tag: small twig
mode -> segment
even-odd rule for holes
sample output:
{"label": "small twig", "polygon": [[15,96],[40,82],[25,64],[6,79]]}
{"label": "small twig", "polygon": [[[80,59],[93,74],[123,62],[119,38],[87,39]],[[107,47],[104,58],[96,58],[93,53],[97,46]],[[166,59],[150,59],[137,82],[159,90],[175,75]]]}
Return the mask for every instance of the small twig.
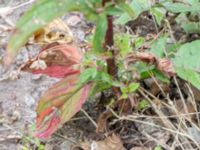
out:
{"label": "small twig", "polygon": [[176,85],[180,96],[184,107],[184,111],[187,113],[188,113],[188,109],[186,105],[185,100],[181,91],[180,87],[176,78],[177,77],[172,78],[174,79]]}
{"label": "small twig", "polygon": [[81,110],[85,115],[92,123],[96,128],[98,127],[97,124],[89,115],[84,109],[81,109]]}
{"label": "small twig", "polygon": [[72,143],[76,144],[78,143],[74,140],[72,140],[72,139],[57,133],[54,133],[54,135],[64,139]]}
{"label": "small twig", "polygon": [[121,116],[117,115],[118,114],[113,111],[115,110],[113,110],[110,108],[109,107],[110,110],[117,119],[118,117],[119,122],[121,120],[126,120],[135,122],[151,126],[155,127],[168,131],[172,133],[177,134],[180,136],[182,136],[190,139],[195,143],[198,148],[200,148],[199,144],[189,135],[185,133],[180,132],[175,129],[175,130],[168,128],[158,125],[157,125],[153,123],[148,122],[140,120],[129,118],[125,116]]}

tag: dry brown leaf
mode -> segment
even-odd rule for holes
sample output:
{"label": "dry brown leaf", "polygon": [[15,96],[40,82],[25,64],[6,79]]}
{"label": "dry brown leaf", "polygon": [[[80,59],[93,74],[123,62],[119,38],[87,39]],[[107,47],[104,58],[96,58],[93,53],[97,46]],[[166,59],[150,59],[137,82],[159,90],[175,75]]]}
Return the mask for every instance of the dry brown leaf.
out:
{"label": "dry brown leaf", "polygon": [[189,93],[193,94],[195,100],[199,102],[200,100],[200,90],[199,90],[195,87],[191,85],[190,86],[190,90],[187,88],[189,87],[183,86],[183,89],[184,93]]}
{"label": "dry brown leaf", "polygon": [[60,19],[57,19],[55,20],[42,29],[38,30],[34,35],[33,39],[29,42],[38,43],[44,45],[44,44],[48,44],[56,42],[61,44],[65,43],[71,43],[73,40],[73,35],[69,27]]}
{"label": "dry brown leaf", "polygon": [[42,69],[43,70],[47,68],[47,66],[45,62],[46,61],[41,60],[37,60],[35,61],[30,65],[30,69]]}
{"label": "dry brown leaf", "polygon": [[[184,105],[182,101],[183,100],[178,100],[175,102],[175,106],[180,115],[185,115],[189,114],[189,118],[190,116],[193,120],[195,116],[194,113],[196,112],[192,104],[188,102],[185,102],[187,109],[187,110],[184,109]],[[193,112],[193,116],[192,114]]]}
{"label": "dry brown leaf", "polygon": [[196,101],[200,101],[200,90],[195,87],[191,85],[191,89],[193,93],[194,97]]}
{"label": "dry brown leaf", "polygon": [[[159,82],[157,83],[153,82],[150,87],[150,91],[153,95],[157,95],[161,92],[161,88],[160,90],[161,87],[164,92],[169,92],[170,88],[169,90],[169,85],[165,84],[161,83],[163,82]],[[158,87],[160,86],[160,88]],[[159,86],[158,85],[159,83]]]}
{"label": "dry brown leaf", "polygon": [[133,52],[135,53],[130,53],[127,57],[126,59],[127,63],[128,64],[133,63],[139,60],[150,64],[155,64],[156,68],[163,73],[169,77],[174,76],[175,74],[175,70],[174,70],[172,62],[167,58],[161,58],[161,59],[156,57],[155,55],[149,52]]}
{"label": "dry brown leaf", "polygon": [[174,105],[175,110],[173,109],[168,108],[170,107],[164,107],[164,105],[161,109],[166,116],[173,116],[174,118],[178,117],[182,117],[190,119],[195,119],[195,114],[196,112],[194,107],[190,102],[186,101],[185,102],[186,109],[185,110],[184,105],[182,101],[182,100],[175,100],[174,104],[171,105]]}
{"label": "dry brown leaf", "polygon": [[143,61],[147,63],[151,63],[151,64],[156,62],[156,58],[155,57],[152,53],[148,52],[133,52],[135,53],[130,53],[127,57],[128,62],[133,62],[139,60]]}
{"label": "dry brown leaf", "polygon": [[81,144],[81,148],[84,150],[125,150],[125,149],[121,140],[120,137],[114,134],[110,135],[112,136],[107,137],[103,140],[102,141],[98,141],[86,142]]}
{"label": "dry brown leaf", "polygon": [[107,127],[107,120],[113,115],[111,111],[108,110],[108,111],[103,112],[99,117],[97,123],[97,127],[96,132],[98,133],[102,133],[106,131]]}
{"label": "dry brown leaf", "polygon": [[166,75],[170,77],[170,76],[174,76],[175,75],[175,71],[173,67],[173,63],[167,58],[163,58],[161,59],[157,59],[157,69],[164,73]]}

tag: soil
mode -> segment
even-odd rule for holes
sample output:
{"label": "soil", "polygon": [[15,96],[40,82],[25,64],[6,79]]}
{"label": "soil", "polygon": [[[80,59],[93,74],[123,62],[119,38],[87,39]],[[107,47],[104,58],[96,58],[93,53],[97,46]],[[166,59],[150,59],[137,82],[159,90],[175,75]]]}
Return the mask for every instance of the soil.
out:
{"label": "soil", "polygon": [[[51,78],[47,76],[43,75],[34,75],[30,73],[22,72],[18,73],[18,68],[27,61],[35,56],[40,51],[40,47],[36,45],[29,45],[22,48],[21,52],[17,56],[15,61],[11,66],[7,67],[2,64],[2,59],[5,54],[7,42],[16,22],[23,13],[30,7],[31,3],[26,5],[25,5],[18,8],[5,15],[0,17],[0,24],[3,26],[0,29],[0,82],[0,150],[14,150],[21,149],[24,143],[23,138],[30,134],[30,128],[33,128],[35,121],[36,115],[35,108],[40,97],[44,91],[50,87],[54,83],[60,79]],[[74,125],[73,121],[71,121],[59,131],[60,135],[56,136],[49,140],[51,142],[45,146],[49,147],[46,149],[68,149],[73,144],[77,143],[78,140],[82,139],[83,129],[78,129],[82,123],[79,123],[79,125]],[[91,24],[86,24],[83,20],[83,16],[80,14],[69,14],[62,17],[62,20],[71,25],[71,29],[75,38],[75,43],[80,43],[84,41],[85,37],[85,29],[86,31]],[[25,4],[28,1],[24,0],[12,0],[10,1],[0,0],[0,9],[4,7],[14,7]],[[74,15],[75,17],[78,15],[78,19],[82,18],[81,19],[81,23],[75,26],[69,21]],[[88,121],[86,121],[88,128],[90,128],[90,123],[88,127]],[[80,120],[84,120],[83,114]]]}

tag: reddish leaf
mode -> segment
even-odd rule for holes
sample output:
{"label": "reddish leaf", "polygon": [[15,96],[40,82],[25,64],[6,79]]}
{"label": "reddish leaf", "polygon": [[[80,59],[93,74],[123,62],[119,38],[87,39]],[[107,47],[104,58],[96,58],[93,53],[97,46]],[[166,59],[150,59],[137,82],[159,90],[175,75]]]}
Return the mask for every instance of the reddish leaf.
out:
{"label": "reddish leaf", "polygon": [[51,44],[42,49],[38,56],[34,59],[30,61],[22,67],[22,70],[31,72],[34,74],[45,74],[52,77],[62,78],[68,75],[75,74],[79,73],[79,68],[81,60],[81,54],[79,53],[77,48],[71,45],[63,44],[59,45]]}
{"label": "reddish leaf", "polygon": [[131,63],[139,60],[147,63],[154,64],[155,64],[157,69],[169,77],[174,76],[175,74],[175,70],[173,66],[173,64],[170,59],[164,58],[158,58],[153,54],[149,52],[133,52],[135,53],[130,53],[127,57],[126,62],[127,60],[127,64],[130,64]]}
{"label": "reddish leaf", "polygon": [[170,76],[174,76],[175,74],[175,69],[174,69],[172,61],[166,58],[161,58],[163,59],[158,59],[157,64],[157,66],[158,70],[159,70],[165,74],[170,77]]}
{"label": "reddish leaf", "polygon": [[61,111],[62,112],[61,119],[63,123],[64,123],[72,118],[81,108],[87,98],[89,94],[89,91],[91,87],[90,83],[89,85],[86,85],[82,88],[77,90],[74,94],[70,96],[69,100],[65,102],[66,103],[62,106]]}
{"label": "reddish leaf", "polygon": [[36,135],[37,137],[45,139],[50,137],[50,135],[58,129],[60,123],[62,124],[64,123],[73,117],[81,108],[86,99],[87,99],[91,85],[85,85],[84,87],[80,87],[78,84],[79,74],[74,74],[76,75],[71,75],[65,78],[54,85],[42,96],[37,107],[37,123],[36,128],[37,132]]}
{"label": "reddish leaf", "polygon": [[35,74],[45,74],[51,77],[62,78],[69,75],[75,74],[79,74],[81,72],[78,70],[73,69],[73,67],[69,66],[63,66],[55,65],[53,66],[47,67],[46,69],[42,70],[43,69],[33,70],[32,73]]}
{"label": "reddish leaf", "polygon": [[45,139],[51,136],[58,128],[60,124],[61,120],[60,116],[59,115],[59,111],[55,108],[56,109],[51,108],[50,110],[51,110],[49,114],[48,114],[49,116],[45,118],[45,120],[41,123],[43,124],[38,124],[38,119],[37,121],[36,128],[40,130],[36,132],[36,135],[38,138]]}
{"label": "reddish leaf", "polygon": [[133,52],[135,53],[130,53],[127,57],[128,63],[133,62],[140,60],[147,63],[154,64],[152,63],[156,62],[156,58],[155,57],[152,53],[148,52]]}

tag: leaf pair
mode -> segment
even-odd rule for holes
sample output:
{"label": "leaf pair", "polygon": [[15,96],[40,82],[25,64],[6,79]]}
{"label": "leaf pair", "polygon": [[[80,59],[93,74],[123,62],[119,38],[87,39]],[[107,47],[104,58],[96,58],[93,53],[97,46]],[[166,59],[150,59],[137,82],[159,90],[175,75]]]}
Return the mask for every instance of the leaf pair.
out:
{"label": "leaf pair", "polygon": [[[38,59],[43,60],[47,64],[47,68],[43,69],[36,69],[34,70],[30,68],[29,71],[32,71],[32,73],[41,74],[46,74],[52,77],[64,77],[64,78],[47,90],[41,98],[39,102],[36,110],[37,114],[36,129],[36,136],[40,138],[45,139],[49,138],[59,127],[59,125],[63,124],[67,121],[71,119],[81,108],[88,96],[91,85],[87,84],[84,86],[82,86],[78,83],[80,75],[80,71],[81,55],[78,51],[78,49],[70,45],[62,44],[63,45],[58,45],[43,49],[38,56],[35,61]],[[27,68],[30,64],[26,66]],[[76,68],[73,67],[76,65]]]}
{"label": "leaf pair", "polygon": [[[84,87],[79,84],[80,72],[80,67],[82,56],[79,52],[77,48],[71,45],[63,44],[59,45],[55,44],[50,44],[41,50],[41,51],[36,58],[30,61],[24,66],[23,66],[22,70],[31,72],[34,74],[45,74],[52,77],[63,78],[57,83],[47,90],[40,99],[36,110],[37,114],[36,129],[36,136],[39,138],[46,139],[50,137],[59,127],[59,126],[63,124],[67,121],[71,119],[81,108],[87,98],[88,97],[91,85],[87,83]],[[42,64],[46,64],[44,68],[41,68],[40,63],[43,62]]]}

